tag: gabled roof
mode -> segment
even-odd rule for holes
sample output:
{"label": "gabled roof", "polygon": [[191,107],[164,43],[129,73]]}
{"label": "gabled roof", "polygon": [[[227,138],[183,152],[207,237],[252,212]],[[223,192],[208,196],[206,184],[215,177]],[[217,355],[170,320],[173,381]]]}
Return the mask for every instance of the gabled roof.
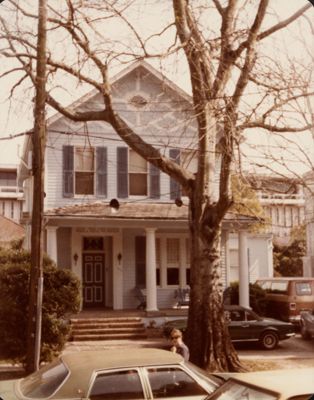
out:
{"label": "gabled roof", "polygon": [[[110,79],[111,86],[132,72],[139,68],[143,68],[157,79],[163,84],[163,87],[175,92],[187,102],[192,103],[192,97],[186,92],[170,80],[148,63],[142,59],[131,64],[119,72]],[[74,109],[87,102],[97,95],[99,93],[97,89],[93,89],[82,96],[67,107],[67,108]],[[25,162],[27,165],[27,155],[26,155],[31,148],[31,138],[29,134],[33,130],[25,132],[27,135],[24,141],[22,153],[22,160],[24,160],[24,166],[22,161],[19,167],[19,175],[22,169],[26,167]],[[57,112],[47,119],[46,123],[47,127],[52,124],[57,122],[60,118],[65,118],[61,113]]]}
{"label": "gabled roof", "polygon": [[[110,84],[113,85],[121,79],[123,78],[140,67],[145,69],[162,83],[164,87],[169,87],[167,88],[175,92],[185,100],[188,102],[192,103],[192,97],[186,92],[170,80],[148,63],[142,59],[131,64],[113,76],[110,80]],[[96,89],[92,89],[91,91],[82,96],[66,108],[74,109],[86,102],[87,102],[100,92]],[[57,113],[47,119],[47,125],[54,123],[59,119],[64,117],[61,113],[57,112]]]}

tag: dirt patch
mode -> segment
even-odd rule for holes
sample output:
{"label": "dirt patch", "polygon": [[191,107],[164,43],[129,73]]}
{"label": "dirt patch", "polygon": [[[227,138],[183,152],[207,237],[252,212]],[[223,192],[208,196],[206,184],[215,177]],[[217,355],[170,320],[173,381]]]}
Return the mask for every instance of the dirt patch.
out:
{"label": "dirt patch", "polygon": [[268,360],[241,360],[242,364],[250,371],[256,371],[271,370],[282,369],[305,368],[314,368],[314,359],[310,358],[308,359],[300,359]]}

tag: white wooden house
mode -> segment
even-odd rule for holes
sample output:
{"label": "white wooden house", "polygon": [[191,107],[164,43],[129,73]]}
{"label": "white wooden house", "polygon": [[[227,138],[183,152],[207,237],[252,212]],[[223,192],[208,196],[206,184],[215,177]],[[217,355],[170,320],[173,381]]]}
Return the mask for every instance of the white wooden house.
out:
{"label": "white wooden house", "polygon": [[[45,195],[46,251],[56,262],[59,268],[70,268],[82,281],[83,307],[112,308],[116,310],[137,308],[138,302],[134,292],[135,287],[147,287],[147,310],[155,310],[173,306],[176,302],[174,295],[176,288],[188,286],[190,277],[187,199],[176,183],[129,149],[108,124],[101,122],[75,123],[58,114],[48,120],[45,175]],[[112,91],[116,108],[138,134],[158,148],[163,153],[183,164],[193,172],[195,168],[194,152],[197,135],[190,96],[145,62],[136,62],[112,79]],[[230,252],[236,250],[239,268],[238,276],[246,284],[258,276],[272,275],[271,236],[258,236],[246,233],[252,218],[228,214],[223,222],[222,243],[222,287],[230,283]],[[30,246],[32,191],[32,172],[26,168],[32,151],[30,137],[25,142],[19,177],[24,186],[25,204],[23,221],[27,232],[26,247]],[[82,110],[102,108],[101,96],[92,91],[72,106]],[[229,249],[229,231],[235,235],[236,248]],[[249,301],[246,293],[241,296],[243,305]],[[250,268],[255,271],[250,276]]]}

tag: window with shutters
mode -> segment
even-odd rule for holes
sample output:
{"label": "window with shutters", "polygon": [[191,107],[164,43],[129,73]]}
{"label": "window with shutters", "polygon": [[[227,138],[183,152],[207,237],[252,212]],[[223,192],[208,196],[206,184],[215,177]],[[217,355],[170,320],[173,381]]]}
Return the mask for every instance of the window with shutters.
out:
{"label": "window with shutters", "polygon": [[82,195],[90,195],[94,194],[94,179],[95,165],[94,158],[95,160],[94,148],[90,147],[75,147],[75,164],[74,162],[75,170],[75,194]]}
{"label": "window with shutters", "polygon": [[147,161],[130,148],[129,151],[129,195],[140,196],[147,196],[148,192],[148,183],[147,185],[148,177],[148,172]]}
{"label": "window with shutters", "polygon": [[100,197],[107,197],[107,148],[102,146],[98,147],[93,147],[65,145],[63,148],[63,196],[70,198],[76,195],[96,195]]}

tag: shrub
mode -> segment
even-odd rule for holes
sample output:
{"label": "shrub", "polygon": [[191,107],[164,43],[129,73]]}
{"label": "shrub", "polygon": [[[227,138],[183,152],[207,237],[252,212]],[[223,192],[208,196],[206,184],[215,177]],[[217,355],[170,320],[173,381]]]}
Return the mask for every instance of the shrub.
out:
{"label": "shrub", "polygon": [[[250,306],[257,314],[261,315],[265,315],[267,307],[266,293],[259,285],[250,283],[249,286],[249,296]],[[239,303],[239,282],[232,282],[229,287],[225,290],[224,295],[224,300],[225,304],[229,304],[238,305]]]}
{"label": "shrub", "polygon": [[[22,361],[24,360],[26,353],[28,313],[30,266],[30,253],[20,249],[0,249],[0,355],[5,358],[11,358]],[[42,318],[41,359],[46,361],[50,359],[61,351],[68,337],[70,326],[67,320],[69,314],[77,312],[80,304],[80,283],[70,270],[58,269],[46,255],[44,259],[44,284]]]}

